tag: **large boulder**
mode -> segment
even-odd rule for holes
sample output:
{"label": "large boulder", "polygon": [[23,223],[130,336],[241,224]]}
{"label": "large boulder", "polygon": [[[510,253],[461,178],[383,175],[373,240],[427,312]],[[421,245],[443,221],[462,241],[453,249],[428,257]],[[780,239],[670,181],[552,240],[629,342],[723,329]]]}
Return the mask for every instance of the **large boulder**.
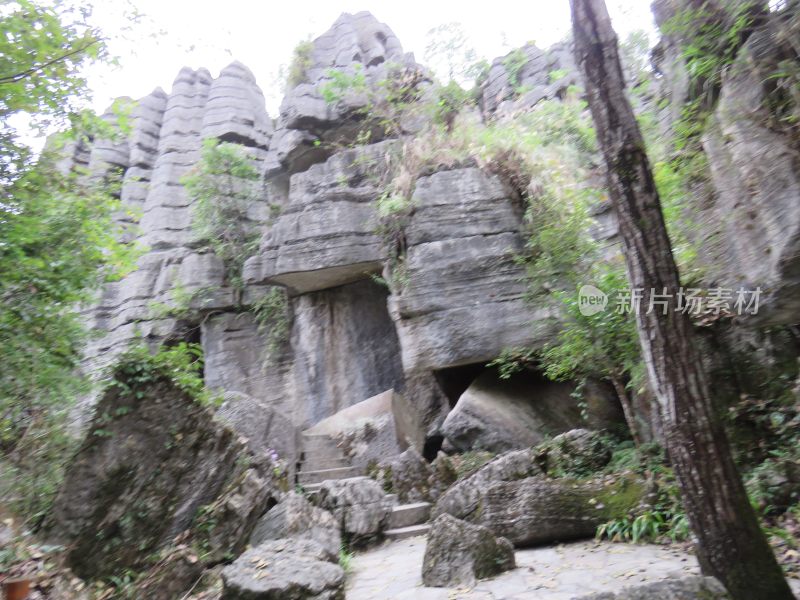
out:
{"label": "large boulder", "polygon": [[255,547],[266,541],[284,538],[309,539],[317,543],[325,552],[328,560],[336,560],[341,546],[341,536],[337,521],[330,512],[314,506],[303,496],[294,492],[289,492],[278,504],[273,507],[257,522],[249,541],[250,545]]}
{"label": "large boulder", "polygon": [[508,379],[501,379],[494,370],[485,370],[465,391],[445,420],[442,429],[443,434],[454,447],[463,451],[480,449],[499,452],[533,446],[543,441],[547,435],[566,431],[578,425],[581,421],[579,404],[572,396],[575,387],[567,383],[553,382],[538,376],[519,376]]}
{"label": "large boulder", "polygon": [[448,515],[441,515],[433,522],[428,538],[423,562],[422,577],[424,585],[432,587],[446,587],[471,586],[478,580],[496,575],[504,571],[515,568],[515,562],[513,546],[507,539],[495,537],[489,530],[482,526],[471,524]]}
{"label": "large boulder", "polygon": [[223,588],[221,600],[344,600],[344,572],[341,567],[328,561],[326,550],[311,540],[280,539],[266,542],[246,552],[222,570]]}
{"label": "large boulder", "polygon": [[601,482],[582,482],[565,479],[555,480],[539,476],[520,480],[495,483],[484,491],[477,509],[468,520],[486,526],[494,533],[505,537],[518,547],[593,537],[599,525],[613,518],[622,517],[639,504],[644,493],[644,485],[639,481],[624,479],[609,483]]}
{"label": "large boulder", "polygon": [[379,483],[366,477],[359,477],[346,479],[326,481],[322,483],[314,499],[315,505],[332,512],[346,541],[355,545],[363,545],[380,537],[386,526],[392,506]]}
{"label": "large boulder", "polygon": [[713,577],[691,576],[678,579],[669,579],[643,585],[629,586],[618,592],[607,592],[597,593],[581,596],[578,600],[730,600],[730,596],[721,584]]}
{"label": "large boulder", "polygon": [[387,390],[368,399],[343,409],[328,418],[324,419],[305,431],[306,435],[325,435],[336,441],[349,464],[360,467],[366,467],[396,455],[402,450],[396,428],[393,409],[393,399],[396,395],[395,390]]}
{"label": "large boulder", "polygon": [[443,493],[434,506],[432,513],[434,517],[444,514],[449,514],[461,519],[469,519],[478,508],[485,492],[493,483],[522,479],[543,473],[536,462],[534,453],[530,450],[521,450],[509,452],[494,459],[466,478],[457,482]]}
{"label": "large boulder", "polygon": [[[81,448],[67,466],[64,481],[45,526],[50,537],[68,547],[67,563],[79,577],[90,579],[115,575],[126,569],[147,569],[151,556],[171,546],[176,536],[189,537],[206,548],[211,560],[243,550],[252,529],[271,499],[281,495],[273,464],[250,452],[233,431],[213,418],[213,413],[175,384],[172,380],[133,358],[124,362],[114,373],[115,384],[109,387],[100,401]],[[142,373],[149,373],[149,381],[142,383]]]}

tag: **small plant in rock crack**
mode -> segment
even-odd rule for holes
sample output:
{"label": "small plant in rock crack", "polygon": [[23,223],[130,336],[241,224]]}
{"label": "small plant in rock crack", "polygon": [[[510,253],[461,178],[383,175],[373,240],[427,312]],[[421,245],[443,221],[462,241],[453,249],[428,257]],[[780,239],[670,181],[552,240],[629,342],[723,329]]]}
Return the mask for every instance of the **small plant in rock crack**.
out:
{"label": "small plant in rock crack", "polygon": [[343,544],[339,552],[339,564],[342,569],[347,573],[351,572],[353,568],[352,562],[354,555],[347,546]]}
{"label": "small plant in rock crack", "polygon": [[289,340],[291,329],[291,310],[287,293],[285,289],[280,287],[274,287],[264,296],[253,304],[251,310],[259,327],[259,331],[266,332],[267,341],[265,349],[265,362],[269,362],[274,359]]}
{"label": "small plant in rock crack", "polygon": [[320,86],[320,91],[324,100],[331,105],[337,104],[343,100],[346,95],[353,94],[363,93],[367,91],[366,78],[361,65],[357,62],[352,74],[342,70],[330,69],[325,73],[328,81]]}

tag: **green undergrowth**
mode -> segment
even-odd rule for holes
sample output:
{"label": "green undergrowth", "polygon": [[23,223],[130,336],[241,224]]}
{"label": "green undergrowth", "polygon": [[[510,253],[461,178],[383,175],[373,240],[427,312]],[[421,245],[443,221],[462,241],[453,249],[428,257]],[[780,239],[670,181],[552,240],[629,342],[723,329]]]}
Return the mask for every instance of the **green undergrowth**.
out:
{"label": "green undergrowth", "polygon": [[159,347],[154,353],[145,344],[135,344],[122,354],[111,371],[111,377],[107,383],[109,389],[114,389],[118,394],[135,402],[146,398],[149,386],[166,378],[201,406],[217,406],[221,404],[221,397],[207,389],[202,376],[203,360],[203,351],[199,344],[181,342],[175,345]]}

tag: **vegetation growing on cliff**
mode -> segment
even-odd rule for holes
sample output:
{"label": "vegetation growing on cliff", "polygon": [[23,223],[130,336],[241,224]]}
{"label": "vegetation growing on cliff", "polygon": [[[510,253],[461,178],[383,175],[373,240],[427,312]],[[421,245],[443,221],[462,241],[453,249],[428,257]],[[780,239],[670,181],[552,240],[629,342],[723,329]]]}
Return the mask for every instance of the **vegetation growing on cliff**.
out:
{"label": "vegetation growing on cliff", "polygon": [[[84,109],[89,95],[82,69],[91,64],[110,60],[102,32],[91,24],[91,6],[84,4],[79,9],[70,2],[45,3],[25,0],[8,5],[0,17],[4,34],[0,43],[0,110],[2,155],[0,163],[0,358],[0,443],[3,495],[7,498],[14,487],[13,505],[33,520],[41,517],[59,479],[61,466],[72,447],[64,428],[66,415],[76,398],[87,391],[87,382],[76,374],[81,349],[88,339],[86,324],[76,307],[90,299],[101,284],[118,278],[132,267],[137,248],[118,242],[120,231],[111,215],[120,208],[116,198],[119,186],[91,181],[76,172],[65,174],[58,167],[59,154],[95,135],[113,136],[110,126]],[[34,158],[11,122],[24,112],[38,128],[74,126],[70,131],[50,140],[44,154]],[[124,118],[117,123],[124,130]]]}
{"label": "vegetation growing on cliff", "polygon": [[258,232],[248,219],[248,210],[259,197],[260,188],[259,175],[245,148],[237,144],[221,142],[215,139],[205,140],[200,161],[182,181],[194,203],[192,226],[199,242],[207,245],[224,263],[228,282],[240,292],[243,286],[241,273],[245,260],[257,250]]}

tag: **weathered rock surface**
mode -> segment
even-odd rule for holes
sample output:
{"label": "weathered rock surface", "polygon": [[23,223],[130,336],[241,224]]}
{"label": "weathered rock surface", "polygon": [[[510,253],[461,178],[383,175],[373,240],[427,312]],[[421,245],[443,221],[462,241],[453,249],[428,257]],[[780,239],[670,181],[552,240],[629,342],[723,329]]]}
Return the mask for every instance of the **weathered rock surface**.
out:
{"label": "weathered rock surface", "polygon": [[537,459],[548,474],[557,476],[565,474],[570,474],[578,476],[587,476],[598,472],[610,462],[612,454],[610,443],[600,433],[583,429],[574,429],[554,437],[536,448]]}
{"label": "weathered rock surface", "polygon": [[386,172],[399,149],[397,142],[387,142],[345,150],[327,160],[291,177],[288,200],[272,228],[262,242],[259,254],[248,261],[244,274],[246,281],[253,283],[269,282],[284,285],[298,293],[302,293],[329,288],[359,280],[380,272],[385,254],[378,231],[378,222],[375,203],[382,192]]}
{"label": "weathered rock surface", "polygon": [[493,370],[487,370],[477,378],[460,398],[443,423],[442,433],[454,447],[463,451],[479,449],[500,452],[532,446],[544,440],[546,436],[568,430],[580,424],[581,418],[577,400],[571,396],[574,387],[568,383],[552,382],[540,377],[515,377],[501,380]]}
{"label": "weathered rock surface", "polygon": [[221,600],[344,600],[344,572],[341,567],[328,561],[326,551],[312,540],[281,539],[266,542],[246,552],[222,571],[223,587]]}
{"label": "weathered rock surface", "polygon": [[478,509],[470,516],[469,520],[487,527],[495,534],[508,538],[515,546],[521,547],[553,542],[593,537],[599,525],[612,518],[621,517],[638,504],[643,494],[643,486],[639,482],[623,480],[611,484],[548,479],[541,477],[495,483],[485,490],[478,504]]}
{"label": "weathered rock surface", "polygon": [[211,526],[203,529],[202,534],[214,556],[242,550],[258,517],[263,513],[270,498],[280,494],[272,473],[272,465],[251,454],[233,432],[213,419],[210,411],[202,407],[166,379],[157,379],[151,383],[135,387],[142,397],[134,398],[115,386],[109,388],[100,402],[82,447],[67,468],[64,484],[55,501],[47,525],[49,534],[69,547],[68,563],[76,574],[89,579],[112,575],[124,569],[146,567],[148,555],[169,545],[178,535],[197,527],[198,519],[207,518]]}
{"label": "weathered rock surface", "polygon": [[495,116],[505,117],[529,110],[541,100],[562,97],[568,86],[580,84],[580,77],[574,62],[571,46],[565,43],[558,43],[543,51],[530,43],[492,62],[487,78],[481,85],[481,103],[484,114],[488,117]]}
{"label": "weathered rock surface", "polygon": [[397,494],[400,501],[404,503],[426,502],[432,500],[431,489],[431,479],[434,473],[431,466],[414,448],[410,448],[403,453],[388,462],[387,469],[391,474],[391,488],[393,493]]}
{"label": "weathered rock surface", "polygon": [[610,592],[598,593],[581,596],[578,600],[729,600],[730,596],[718,580],[711,577],[691,576],[678,579],[669,579],[644,585],[630,586],[619,592]]}
{"label": "weathered rock surface", "polygon": [[654,50],[655,65],[661,74],[662,96],[672,103],[665,120],[668,126],[678,122],[687,101],[702,99],[711,111],[702,139],[712,181],[706,189],[696,190],[693,206],[696,210],[702,244],[701,258],[711,281],[724,289],[736,290],[763,290],[758,315],[746,319],[754,326],[795,323],[800,309],[800,268],[798,264],[800,232],[800,181],[798,177],[797,134],[785,123],[795,121],[800,113],[798,99],[779,91],[778,87],[790,85],[786,78],[778,85],[780,64],[793,64],[799,59],[797,48],[789,41],[798,35],[797,6],[770,12],[768,3],[737,0],[710,5],[703,17],[725,32],[743,15],[750,17],[749,26],[738,28],[736,39],[725,42],[736,45],[725,50],[735,57],[723,73],[720,85],[703,81],[691,82],[681,46],[692,43],[691,37],[703,29],[697,24],[692,28],[670,27],[671,20],[693,6],[688,0],[659,0],[652,5],[656,21],[662,31],[662,40]]}
{"label": "weathered rock surface", "polygon": [[381,486],[375,481],[366,477],[324,481],[313,500],[316,505],[332,513],[339,525],[344,537],[356,545],[362,545],[379,538],[386,525],[391,506]]}
{"label": "weathered rock surface", "polygon": [[466,478],[457,482],[444,493],[438,500],[432,511],[434,518],[445,513],[461,519],[469,519],[479,508],[482,498],[486,491],[492,484],[505,481],[513,481],[541,474],[542,472],[536,461],[533,451],[529,449],[509,452],[494,459]]}
{"label": "weathered rock surface", "polygon": [[524,267],[514,261],[514,255],[523,249],[522,216],[499,179],[473,167],[440,172],[418,179],[412,199],[414,210],[405,229],[407,248],[404,265],[404,279],[408,282],[391,299],[390,305],[401,343],[403,364],[406,371],[443,368],[490,361],[508,347],[538,347],[552,334],[552,315],[548,308],[535,309],[525,302]]}
{"label": "weathered rock surface", "polygon": [[382,393],[343,409],[303,432],[307,435],[326,435],[335,441],[350,465],[361,467],[367,467],[401,452],[401,443],[397,433],[393,409],[394,398],[397,394],[392,389]]}
{"label": "weathered rock surface", "polygon": [[390,389],[400,390],[403,386],[403,374],[397,337],[386,307],[387,289],[368,279],[347,285],[303,295],[292,299],[293,321],[290,343],[292,353],[293,405],[294,421],[302,430],[343,409]]}
{"label": "weathered rock surface", "polygon": [[[92,177],[119,176],[122,184],[120,195],[124,210],[116,218],[126,228],[125,239],[138,241],[147,251],[139,258],[137,270],[120,280],[105,285],[96,304],[85,313],[91,327],[104,334],[90,342],[86,350],[85,371],[94,374],[111,363],[138,336],[155,346],[166,338],[183,336],[186,323],[180,313],[188,308],[199,312],[215,309],[233,310],[237,303],[237,295],[229,285],[221,261],[211,253],[198,248],[191,228],[192,206],[181,181],[199,159],[203,138],[213,137],[242,144],[255,163],[263,161],[273,126],[265,110],[263,96],[249,71],[239,63],[233,63],[214,80],[206,70],[182,69],[169,95],[158,89],[135,104],[130,117],[130,133],[125,141],[94,140],[87,162]],[[254,228],[266,222],[269,211],[267,200],[256,201],[247,213]],[[77,149],[62,167],[66,169],[80,166],[83,159]],[[75,415],[78,422],[87,422],[93,397]],[[245,292],[250,302],[260,294],[254,288]],[[131,213],[141,214],[134,224]],[[189,307],[179,307],[187,297]]]}
{"label": "weathered rock surface", "polygon": [[429,534],[423,562],[422,577],[424,585],[432,587],[446,587],[471,586],[479,579],[490,577],[515,567],[513,545],[503,537],[497,538],[487,528],[465,522],[446,514],[440,516],[433,522]]}
{"label": "weathered rock surface", "polygon": [[250,538],[249,543],[253,547],[258,546],[266,541],[287,538],[302,540],[311,540],[317,543],[323,550],[327,560],[336,561],[341,547],[341,536],[338,524],[330,512],[314,506],[303,496],[294,492],[289,492],[280,502],[269,510],[257,523]]}
{"label": "weathered rock surface", "polygon": [[[345,145],[355,140],[364,125],[364,110],[387,95],[388,86],[381,83],[391,81],[397,72],[406,69],[420,69],[410,54],[404,54],[399,40],[387,26],[379,22],[368,11],[354,14],[343,13],[330,29],[303,50],[302,68],[298,74],[301,80],[288,92],[281,105],[278,130],[271,141],[268,174],[284,176],[304,171],[315,163],[323,161],[333,153],[336,145]],[[327,101],[323,94],[324,88],[333,81],[332,70],[348,78],[363,77],[363,85],[343,90],[340,98],[333,102]],[[379,141],[385,133],[381,127],[371,129],[373,141]]]}
{"label": "weathered rock surface", "polygon": [[[788,129],[774,124],[783,116],[800,114],[798,99],[785,98],[780,108],[775,108],[774,91],[766,82],[788,51],[797,53],[778,41],[797,34],[796,28],[790,35],[776,19],[755,32],[742,49],[735,65],[725,77],[714,117],[710,120],[703,140],[716,192],[707,222],[708,248],[712,253],[709,261],[727,288],[753,290],[760,287],[764,292],[756,319],[761,323],[794,323],[800,307],[800,175],[797,138]],[[722,246],[713,246],[714,240]]]}

